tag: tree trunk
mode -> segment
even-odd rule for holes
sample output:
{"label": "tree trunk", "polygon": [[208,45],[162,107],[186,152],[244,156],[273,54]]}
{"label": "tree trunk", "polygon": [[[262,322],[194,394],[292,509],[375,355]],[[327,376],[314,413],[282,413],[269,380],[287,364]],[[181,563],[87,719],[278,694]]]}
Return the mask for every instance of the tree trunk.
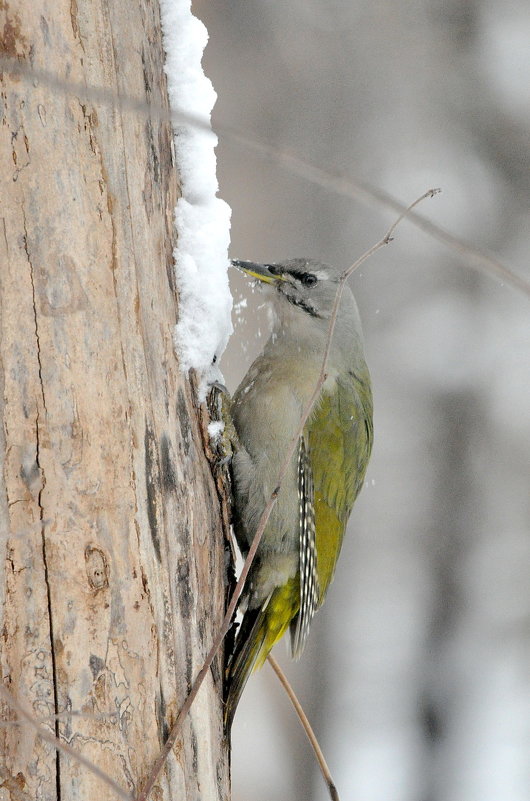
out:
{"label": "tree trunk", "polygon": [[[216,489],[203,451],[192,390],[178,370],[171,337],[177,314],[172,259],[174,243],[173,212],[178,192],[169,124],[139,113],[89,101],[30,78],[3,72],[0,103],[0,537],[0,648],[3,685],[53,734],[87,757],[132,795],[140,790],[219,625],[224,607],[223,540]],[[0,0],[0,53],[72,83],[106,88],[116,94],[167,104],[158,4],[149,0]],[[117,794],[89,769],[56,750],[2,702],[0,799],[115,799]],[[221,662],[218,657],[185,723],[182,734],[151,797],[155,800],[228,797],[228,772],[220,705]]]}

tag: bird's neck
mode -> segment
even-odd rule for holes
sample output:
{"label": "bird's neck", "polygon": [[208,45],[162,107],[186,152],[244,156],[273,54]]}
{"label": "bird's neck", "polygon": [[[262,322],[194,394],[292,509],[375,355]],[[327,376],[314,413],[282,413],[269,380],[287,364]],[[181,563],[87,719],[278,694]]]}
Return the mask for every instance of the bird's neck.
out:
{"label": "bird's neck", "polygon": [[[317,324],[297,309],[293,309],[289,316],[280,317],[274,314],[273,329],[266,348],[278,356],[282,354],[287,362],[299,358],[306,368],[320,371],[326,349],[329,333],[329,320],[322,320]],[[328,367],[334,371],[341,372],[350,368],[352,364],[364,359],[362,336],[355,326],[337,319],[328,358]]]}

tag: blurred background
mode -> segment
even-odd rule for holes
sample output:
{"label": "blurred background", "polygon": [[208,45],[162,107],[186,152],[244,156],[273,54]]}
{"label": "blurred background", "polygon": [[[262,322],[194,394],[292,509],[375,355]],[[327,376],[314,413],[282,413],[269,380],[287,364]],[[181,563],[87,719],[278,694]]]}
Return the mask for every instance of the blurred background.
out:
{"label": "blurred background", "polygon": [[[362,315],[375,396],[375,447],[365,487],[355,507],[333,586],[317,618],[301,663],[290,663],[283,642],[276,650],[315,726],[343,801],[530,801],[530,302],[523,294],[475,271],[457,254],[404,221],[393,243],[369,260],[351,280]],[[213,126],[230,125],[249,137],[294,154],[331,172],[370,182],[407,204],[433,185],[444,191],[418,211],[454,234],[490,251],[520,274],[530,278],[530,4],[524,0],[194,0],[194,13],[205,22],[211,38],[202,62],[219,95]],[[260,155],[224,135],[217,150],[220,195],[232,205],[232,257],[266,261],[308,255],[345,267],[383,235],[396,215],[383,207],[342,197],[291,172],[274,157]],[[233,731],[233,801],[322,801],[327,797],[311,751],[268,664],[247,685]],[[243,279],[233,275],[236,331],[221,365],[232,391],[267,337],[268,323],[260,298]]]}

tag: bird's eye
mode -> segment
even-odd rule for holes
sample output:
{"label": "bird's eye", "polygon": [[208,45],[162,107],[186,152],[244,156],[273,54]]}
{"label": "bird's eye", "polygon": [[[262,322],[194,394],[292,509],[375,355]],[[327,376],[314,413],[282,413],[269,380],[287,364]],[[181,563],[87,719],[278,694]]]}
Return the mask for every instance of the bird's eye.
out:
{"label": "bird's eye", "polygon": [[310,287],[314,286],[317,282],[318,281],[317,277],[313,274],[305,273],[301,278],[301,283],[306,287]]}

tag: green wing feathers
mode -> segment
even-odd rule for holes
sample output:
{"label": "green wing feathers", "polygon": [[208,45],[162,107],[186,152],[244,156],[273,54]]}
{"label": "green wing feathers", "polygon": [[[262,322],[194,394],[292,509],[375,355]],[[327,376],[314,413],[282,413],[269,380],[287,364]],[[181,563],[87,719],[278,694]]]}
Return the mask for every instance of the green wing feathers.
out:
{"label": "green wing feathers", "polygon": [[307,425],[305,434],[308,445],[314,485],[317,563],[321,605],[332,579],[342,543],[347,522],[355,500],[363,484],[373,442],[372,403],[369,376],[367,368],[362,374],[351,373],[337,381],[333,392],[325,393]]}
{"label": "green wing feathers", "polygon": [[[333,576],[351,509],[363,483],[372,445],[372,403],[368,370],[360,374],[351,372],[337,380],[331,393],[324,392],[304,431],[298,458],[298,467],[300,568],[297,575],[274,589],[265,602],[258,606],[246,609],[236,640],[235,651],[229,660],[227,672],[227,698],[225,710],[226,727],[229,732],[238,702],[250,673],[261,666],[274,645],[290,626],[293,655],[298,656],[303,648],[314,612],[322,603]],[[260,569],[259,556],[250,574]]]}

